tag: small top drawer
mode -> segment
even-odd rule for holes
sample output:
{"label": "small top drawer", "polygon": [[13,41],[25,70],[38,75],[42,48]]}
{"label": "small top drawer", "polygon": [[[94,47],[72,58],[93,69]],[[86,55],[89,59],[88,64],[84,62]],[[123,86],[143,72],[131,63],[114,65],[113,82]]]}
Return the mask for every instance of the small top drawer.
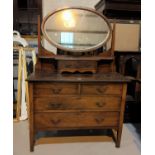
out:
{"label": "small top drawer", "polygon": [[121,95],[122,93],[122,84],[116,84],[118,83],[114,84],[110,83],[111,84],[106,83],[104,84],[100,83],[102,84],[84,84],[82,85],[81,94],[86,95],[86,94],[89,95],[101,95],[106,94]]}
{"label": "small top drawer", "polygon": [[54,95],[74,95],[78,93],[78,84],[66,83],[36,83],[34,86],[34,96],[41,97],[47,97],[52,95],[56,96]]}
{"label": "small top drawer", "polygon": [[58,69],[59,73],[66,72],[71,72],[71,73],[79,71],[77,72],[89,72],[96,73],[97,67],[96,68],[97,64],[96,61],[80,60],[67,60],[69,61],[63,60],[59,60],[58,63]]}
{"label": "small top drawer", "polygon": [[107,94],[114,95],[121,95],[122,93],[122,84],[116,83],[86,83],[88,84],[82,83],[57,83],[51,82],[53,83],[48,83],[42,82],[44,83],[35,83],[34,86],[34,96],[39,97],[48,97],[52,95],[79,95],[77,94],[86,95],[109,95]]}

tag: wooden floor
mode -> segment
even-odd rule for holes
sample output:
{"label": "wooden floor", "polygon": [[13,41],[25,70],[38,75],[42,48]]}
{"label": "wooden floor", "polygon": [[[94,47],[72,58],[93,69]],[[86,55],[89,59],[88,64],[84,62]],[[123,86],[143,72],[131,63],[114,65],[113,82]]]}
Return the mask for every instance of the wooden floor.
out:
{"label": "wooden floor", "polygon": [[[81,133],[77,133],[82,136],[74,136],[72,136],[76,133],[72,133],[68,137],[66,132],[57,133],[59,132],[54,132],[52,138],[39,138],[36,143],[35,148],[33,153],[29,153],[29,137],[28,122],[26,121],[21,121],[19,122],[14,122],[14,155],[32,155],[30,154],[37,155],[44,155],[42,154],[49,155],[132,155],[140,155],[140,139],[139,134],[136,133],[136,130],[133,125],[129,124],[125,124],[123,128],[122,139],[121,147],[119,148],[115,148],[115,145],[112,138],[108,136],[104,136],[101,131],[84,131]],[[40,137],[45,136],[44,133],[39,133],[37,137]],[[86,132],[87,132],[86,136],[83,136]],[[49,132],[48,135],[50,134]],[[61,136],[64,135],[63,137]]]}

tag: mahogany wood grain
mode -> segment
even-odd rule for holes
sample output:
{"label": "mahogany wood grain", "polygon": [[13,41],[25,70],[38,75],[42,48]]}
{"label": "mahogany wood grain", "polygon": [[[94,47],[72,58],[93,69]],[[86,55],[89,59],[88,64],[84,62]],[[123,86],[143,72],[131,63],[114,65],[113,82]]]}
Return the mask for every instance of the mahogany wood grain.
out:
{"label": "mahogany wood grain", "polygon": [[97,71],[97,63],[96,61],[76,60],[67,60],[69,61],[64,60],[60,60],[59,62],[58,60],[58,71],[59,73],[68,72],[73,72],[71,73],[77,72],[81,72],[81,73],[85,72],[89,72],[96,73]]}
{"label": "mahogany wood grain", "polygon": [[95,84],[97,83],[93,84],[95,83],[91,84],[93,83],[89,84],[84,84],[82,85],[82,89],[81,93],[87,95],[101,95],[108,94],[117,95],[121,95],[122,89],[122,88],[121,84],[113,84],[101,83]]}
{"label": "mahogany wood grain", "polygon": [[86,112],[76,111],[78,112],[70,113],[61,112],[63,113],[36,113],[35,116],[35,122],[36,126],[34,126],[38,129],[44,128],[61,127],[70,127],[68,128],[75,127],[85,127],[90,126],[88,127],[99,126],[117,126],[119,118],[118,119],[119,113],[117,112],[101,112],[103,111],[97,112]]}
{"label": "mahogany wood grain", "polygon": [[77,96],[62,96],[56,97],[58,96],[52,96],[54,97],[46,98],[34,98],[34,101],[35,111],[40,111],[63,110],[67,111],[68,110],[81,110],[86,111],[94,110],[111,111],[119,111],[120,109],[121,103],[120,105],[121,97],[115,96]]}
{"label": "mahogany wood grain", "polygon": [[117,83],[125,83],[130,81],[129,79],[119,73],[113,72],[105,73],[87,74],[64,74],[52,73],[41,71],[40,72],[34,73],[33,73],[29,76],[27,80],[30,82],[36,82],[49,84],[49,82],[55,82],[60,83],[64,82],[73,83],[80,83],[78,82],[84,83],[88,83],[92,82],[96,83],[100,82]]}
{"label": "mahogany wood grain", "polygon": [[[58,95],[101,95],[108,94],[117,95],[121,95],[122,90],[122,86],[119,84],[113,84],[101,83],[101,82],[96,84],[94,83],[73,83],[75,84],[71,83],[57,83],[53,82],[55,83],[49,83],[48,85],[45,83],[39,84],[35,84],[34,86],[35,90],[34,92],[34,96],[45,97],[53,96]],[[80,93],[78,93],[79,91],[79,84],[80,86]]]}
{"label": "mahogany wood grain", "polygon": [[35,89],[34,96],[45,97],[53,96],[58,95],[76,95],[78,92],[78,84],[62,83],[63,84],[55,83],[49,83],[48,85],[44,83],[37,85],[34,86],[36,90]]}

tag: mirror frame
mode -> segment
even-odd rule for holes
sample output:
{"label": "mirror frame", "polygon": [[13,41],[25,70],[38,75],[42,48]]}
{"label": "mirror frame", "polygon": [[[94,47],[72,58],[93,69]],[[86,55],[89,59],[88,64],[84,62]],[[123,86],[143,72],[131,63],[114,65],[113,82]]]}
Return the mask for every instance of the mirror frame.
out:
{"label": "mirror frame", "polygon": [[[84,52],[88,52],[93,51],[101,47],[107,42],[108,42],[112,35],[112,30],[111,25],[106,17],[100,13],[93,9],[85,7],[67,7],[59,9],[58,9],[46,15],[43,19],[43,21],[41,27],[42,32],[44,37],[47,41],[58,49],[60,49],[64,51],[73,52],[80,52],[78,53]],[[53,41],[50,39],[49,38],[45,30],[45,24],[50,17],[58,12],[66,10],[68,10],[69,9],[76,9],[88,11],[93,13],[101,17],[106,23],[109,29],[108,35],[106,37],[103,41],[96,45],[86,49],[74,49],[65,47],[59,44],[54,41]]]}

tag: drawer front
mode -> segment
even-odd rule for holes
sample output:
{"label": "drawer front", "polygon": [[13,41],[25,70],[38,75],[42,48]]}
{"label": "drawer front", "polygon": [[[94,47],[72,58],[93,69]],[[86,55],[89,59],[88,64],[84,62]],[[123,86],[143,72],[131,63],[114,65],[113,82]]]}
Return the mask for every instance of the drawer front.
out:
{"label": "drawer front", "polygon": [[78,93],[78,84],[62,83],[43,83],[41,84],[35,84],[34,89],[34,96],[41,97],[47,97],[52,95],[56,96],[54,95],[74,95]]}
{"label": "drawer front", "polygon": [[70,60],[68,61],[64,60],[64,61],[62,60],[60,61],[58,61],[58,70],[60,73],[65,72],[77,72],[75,71],[84,72],[90,72],[88,71],[95,73],[96,71],[96,65],[97,65],[96,61],[92,61],[82,60],[78,61],[80,60]]}
{"label": "drawer front", "polygon": [[72,97],[66,97],[60,96],[62,97],[55,97],[43,99],[41,98],[36,98],[35,97],[34,102],[35,107],[34,105],[36,111],[47,110],[69,110],[73,109],[82,110],[94,109],[101,110],[111,110],[115,111],[120,109],[121,99],[120,97],[116,96],[96,96],[92,97],[90,96],[76,97],[70,96]]}
{"label": "drawer front", "polygon": [[69,69],[72,68],[70,69],[74,68],[75,69],[84,68],[88,69],[86,68],[91,68],[95,66],[96,68],[96,61],[81,60],[80,61],[78,60],[73,60],[67,61],[63,60],[65,61],[62,60],[58,62],[59,67],[61,68],[65,68]]}
{"label": "drawer front", "polygon": [[82,86],[81,93],[85,95],[85,94],[89,95],[87,94],[96,95],[111,94],[117,95],[121,95],[122,91],[122,84],[104,84],[100,83],[102,84],[83,84]]}
{"label": "drawer front", "polygon": [[74,127],[90,127],[109,126],[117,126],[118,124],[119,117],[119,113],[115,112],[86,112],[66,113],[68,112],[64,113],[58,112],[60,113],[36,113],[34,118],[35,120],[35,127],[38,129],[48,129],[56,127],[58,128],[61,127],[65,127],[69,128]]}

